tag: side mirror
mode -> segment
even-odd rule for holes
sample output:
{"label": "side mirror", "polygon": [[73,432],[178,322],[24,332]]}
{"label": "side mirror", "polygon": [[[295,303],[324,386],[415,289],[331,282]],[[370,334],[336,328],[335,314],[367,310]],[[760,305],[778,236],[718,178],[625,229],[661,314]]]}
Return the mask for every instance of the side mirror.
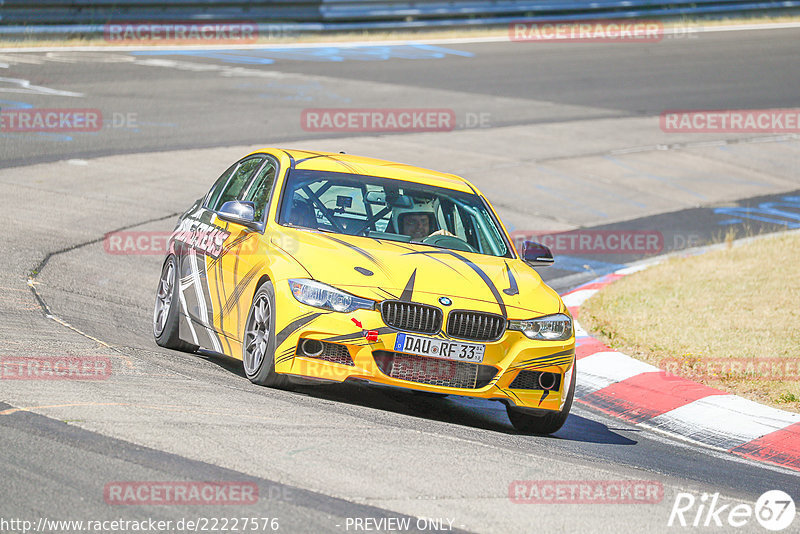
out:
{"label": "side mirror", "polygon": [[522,246],[522,260],[530,266],[551,266],[554,262],[553,255],[548,247],[539,243],[530,241],[525,241]]}
{"label": "side mirror", "polygon": [[254,228],[258,225],[255,220],[255,202],[234,200],[225,202],[218,211],[218,217],[223,220],[245,226],[249,228]]}

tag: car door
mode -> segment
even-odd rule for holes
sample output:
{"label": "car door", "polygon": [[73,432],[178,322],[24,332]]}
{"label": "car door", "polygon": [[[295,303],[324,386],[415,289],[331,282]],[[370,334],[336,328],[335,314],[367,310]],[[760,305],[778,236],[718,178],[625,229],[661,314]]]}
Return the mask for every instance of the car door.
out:
{"label": "car door", "polygon": [[224,243],[224,253],[218,262],[210,263],[207,275],[216,299],[219,312],[214,315],[215,326],[226,336],[226,343],[231,344],[237,351],[241,333],[251,302],[245,297],[254,294],[254,287],[267,260],[266,249],[267,244],[263,234],[278,168],[278,161],[271,157],[265,157],[245,187],[241,188],[235,198],[223,197],[223,201],[232,200],[254,202],[256,228],[249,228],[243,225],[216,219],[216,224],[223,226],[230,235]]}
{"label": "car door", "polygon": [[220,327],[219,318],[225,303],[220,292],[220,285],[215,278],[220,261],[230,250],[231,235],[235,232],[238,236],[239,229],[229,227],[237,226],[218,219],[217,211],[226,201],[238,199],[265,161],[266,156],[262,154],[244,158],[228,169],[215,183],[200,206],[184,217],[177,238],[183,242],[183,252],[179,256],[181,309],[185,322],[181,324],[182,336],[186,336],[187,340],[202,347],[219,352],[228,353],[230,349],[223,336],[224,329]]}

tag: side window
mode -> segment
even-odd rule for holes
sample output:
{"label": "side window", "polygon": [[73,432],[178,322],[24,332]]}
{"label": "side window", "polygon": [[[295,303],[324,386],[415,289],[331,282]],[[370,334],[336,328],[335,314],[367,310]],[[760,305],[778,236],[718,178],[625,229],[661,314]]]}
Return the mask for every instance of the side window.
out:
{"label": "side window", "polygon": [[260,221],[265,211],[274,183],[276,172],[276,168],[273,160],[267,159],[264,166],[251,183],[241,199],[242,200],[254,202],[256,207],[255,214],[255,220]]}
{"label": "side window", "polygon": [[258,169],[263,161],[264,157],[253,157],[242,161],[232,174],[226,185],[222,190],[222,194],[213,203],[209,203],[209,208],[216,211],[226,202],[238,199],[252,176]]}
{"label": "side window", "polygon": [[483,230],[481,234],[484,238],[486,245],[485,249],[488,253],[499,256],[507,255],[508,251],[504,243],[504,240],[500,231],[500,227],[493,222],[488,211],[484,207],[478,213]]}
{"label": "side window", "polygon": [[203,206],[207,207],[214,206],[234,170],[235,170],[238,164],[237,162],[230,167],[220,176],[212,187]]}

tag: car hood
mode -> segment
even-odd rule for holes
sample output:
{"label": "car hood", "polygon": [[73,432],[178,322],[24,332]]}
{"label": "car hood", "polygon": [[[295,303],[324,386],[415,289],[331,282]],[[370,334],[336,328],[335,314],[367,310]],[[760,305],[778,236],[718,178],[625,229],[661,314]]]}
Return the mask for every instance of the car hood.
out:
{"label": "car hood", "polygon": [[292,255],[316,280],[346,290],[356,295],[376,300],[397,299],[430,302],[430,298],[443,296],[480,301],[496,305],[497,312],[512,318],[528,318],[532,315],[555,313],[563,310],[563,305],[557,294],[542,282],[538,273],[520,260],[505,258],[399,242],[338,234],[286,229],[285,235],[273,237],[273,243]]}

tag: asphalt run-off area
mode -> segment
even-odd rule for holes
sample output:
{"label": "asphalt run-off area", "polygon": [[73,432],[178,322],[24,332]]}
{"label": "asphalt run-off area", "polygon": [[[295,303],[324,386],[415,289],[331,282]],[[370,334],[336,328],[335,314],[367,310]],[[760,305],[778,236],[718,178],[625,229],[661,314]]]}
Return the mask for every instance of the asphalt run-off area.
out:
{"label": "asphalt run-off area", "polygon": [[5,214],[0,275],[0,359],[80,357],[93,363],[85,380],[0,380],[0,532],[134,531],[131,522],[145,522],[143,531],[204,531],[242,530],[291,532],[420,531],[513,532],[766,531],[757,517],[767,491],[778,490],[800,500],[798,469],[758,461],[621,418],[584,403],[575,403],[565,425],[552,436],[529,436],[513,430],[502,404],[456,396],[439,397],[354,384],[301,385],[289,392],[250,384],[237,360],[208,352],[192,354],[159,348],[152,339],[153,301],[163,261],[163,240],[108,241],[110,232],[145,232],[150,236],[169,236],[178,218],[231,163],[257,148],[272,146],[365,155],[456,174],[473,182],[493,204],[515,242],[538,240],[553,249],[555,264],[537,271],[559,294],[643,260],[737,237],[800,228],[799,29],[710,31],[649,42],[547,42],[500,39],[246,46],[0,49],[0,196]]}

